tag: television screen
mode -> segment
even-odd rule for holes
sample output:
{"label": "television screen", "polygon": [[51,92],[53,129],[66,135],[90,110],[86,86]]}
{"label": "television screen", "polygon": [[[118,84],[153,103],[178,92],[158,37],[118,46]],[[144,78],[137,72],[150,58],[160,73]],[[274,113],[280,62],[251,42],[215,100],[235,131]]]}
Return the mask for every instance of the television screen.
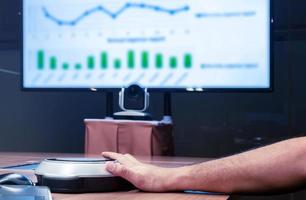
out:
{"label": "television screen", "polygon": [[130,1],[122,0],[23,0],[23,74],[22,81],[24,89],[77,89],[100,88],[112,89],[126,87],[132,84],[137,84],[148,89],[179,89],[194,88],[198,90],[207,89],[271,89],[270,44],[270,29],[271,25],[270,6],[270,0],[177,0],[173,1],[157,0],[134,0]]}

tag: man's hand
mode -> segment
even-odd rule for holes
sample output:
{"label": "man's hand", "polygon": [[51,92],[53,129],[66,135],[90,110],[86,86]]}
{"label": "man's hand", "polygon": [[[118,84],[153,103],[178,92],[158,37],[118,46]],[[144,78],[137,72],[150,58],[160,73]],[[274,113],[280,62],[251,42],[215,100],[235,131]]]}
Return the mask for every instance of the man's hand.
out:
{"label": "man's hand", "polygon": [[132,156],[128,154],[123,155],[121,154],[109,152],[104,152],[101,154],[105,157],[117,160],[119,162],[107,162],[106,169],[115,176],[119,176],[129,181],[135,186],[141,190],[151,192],[163,192],[167,191],[174,190],[172,182],[174,177],[173,174],[174,170],[158,167],[151,165],[142,163],[137,160]]}
{"label": "man's hand", "polygon": [[108,163],[107,168],[112,174],[125,178],[141,190],[155,192],[190,190],[197,190],[226,193],[252,193],[275,192],[281,192],[298,189],[305,186],[306,180],[306,137],[302,137],[281,142],[244,153],[220,159],[189,166],[174,168],[162,168],[144,164],[138,161],[133,157],[129,155],[123,155],[115,153],[103,153],[103,156],[118,160],[119,163]]}

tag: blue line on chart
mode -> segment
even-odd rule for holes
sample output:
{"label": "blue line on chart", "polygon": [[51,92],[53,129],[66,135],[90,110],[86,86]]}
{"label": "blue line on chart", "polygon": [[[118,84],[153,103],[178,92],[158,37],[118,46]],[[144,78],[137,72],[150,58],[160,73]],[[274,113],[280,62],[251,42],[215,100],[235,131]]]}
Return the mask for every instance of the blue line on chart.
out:
{"label": "blue line on chart", "polygon": [[92,14],[97,12],[101,12],[113,19],[117,18],[127,10],[133,8],[143,9],[150,10],[157,12],[164,13],[171,15],[175,15],[180,13],[182,12],[186,12],[190,10],[190,6],[184,6],[180,8],[174,9],[170,9],[159,6],[144,4],[146,3],[127,3],[121,7],[118,11],[114,12],[111,11],[101,5],[88,10],[84,11],[81,15],[74,19],[69,21],[67,20],[62,20],[54,16],[44,7],[42,9],[45,16],[45,17],[58,24],[58,25],[69,26],[74,26],[76,25],[85,18]]}

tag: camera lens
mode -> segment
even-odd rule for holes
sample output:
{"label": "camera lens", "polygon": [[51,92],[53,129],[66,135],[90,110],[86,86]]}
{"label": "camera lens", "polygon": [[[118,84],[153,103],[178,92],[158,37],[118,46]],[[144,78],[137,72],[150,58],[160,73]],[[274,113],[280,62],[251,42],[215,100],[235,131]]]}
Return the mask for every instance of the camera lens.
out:
{"label": "camera lens", "polygon": [[128,87],[127,90],[127,95],[131,98],[137,98],[145,92],[143,90],[140,86],[136,85],[132,85]]}

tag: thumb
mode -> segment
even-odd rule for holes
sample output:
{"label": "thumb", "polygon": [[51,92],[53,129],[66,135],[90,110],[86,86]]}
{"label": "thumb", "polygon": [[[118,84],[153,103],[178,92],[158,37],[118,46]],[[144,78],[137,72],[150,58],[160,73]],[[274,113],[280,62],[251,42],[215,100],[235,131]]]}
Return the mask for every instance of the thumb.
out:
{"label": "thumb", "polygon": [[121,163],[109,162],[107,163],[106,164],[106,170],[113,174],[113,175],[118,176],[119,176],[125,179],[130,180],[132,176],[132,172],[125,166],[120,164]]}

